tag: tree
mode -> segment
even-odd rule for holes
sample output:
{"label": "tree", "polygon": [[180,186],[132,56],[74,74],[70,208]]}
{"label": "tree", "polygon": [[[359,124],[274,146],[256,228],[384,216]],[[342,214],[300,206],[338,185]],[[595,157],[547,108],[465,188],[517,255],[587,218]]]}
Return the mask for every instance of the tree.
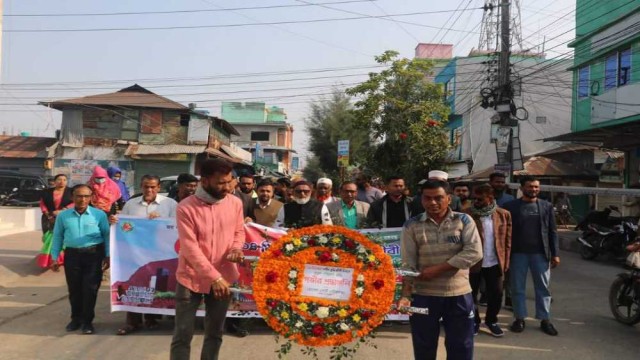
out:
{"label": "tree", "polygon": [[398,53],[393,51],[387,51],[374,59],[379,63],[389,67],[377,73],[369,73],[369,79],[354,87],[347,89],[346,93],[357,98],[354,113],[357,128],[370,134],[375,143],[364,162],[366,167],[370,172],[385,177],[396,175],[402,176],[410,184],[415,184],[432,169],[442,169],[446,163],[449,147],[449,140],[443,129],[449,113],[449,108],[444,101],[444,92],[441,86],[430,81],[433,65],[432,61],[424,59],[397,59]]}
{"label": "tree", "polygon": [[337,185],[339,181],[339,169],[337,163],[337,146],[338,140],[350,140],[350,164],[360,164],[367,156],[369,144],[369,138],[368,133],[356,127],[353,107],[348,96],[341,91],[335,90],[329,99],[322,99],[312,103],[309,115],[306,121],[306,127],[309,137],[308,151],[314,155],[309,159],[304,174],[310,180],[314,180],[323,175],[332,178]]}

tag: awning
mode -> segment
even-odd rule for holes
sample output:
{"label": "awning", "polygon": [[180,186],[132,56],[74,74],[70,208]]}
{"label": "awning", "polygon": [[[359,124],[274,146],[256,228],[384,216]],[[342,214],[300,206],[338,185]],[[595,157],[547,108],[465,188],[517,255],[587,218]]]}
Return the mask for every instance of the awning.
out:
{"label": "awning", "polygon": [[136,145],[131,145],[126,149],[125,155],[129,156],[136,155],[155,155],[178,154],[199,154],[205,152],[206,146],[200,145],[178,145],[174,144],[168,145],[153,145],[140,144]]}
{"label": "awning", "polygon": [[603,127],[598,127],[586,130],[564,134],[548,138],[542,139],[546,142],[551,141],[571,141],[576,143],[599,144],[602,148],[625,150],[632,149],[640,146],[640,121],[626,123]]}
{"label": "awning", "polygon": [[[599,172],[593,169],[587,169],[541,156],[535,156],[528,159],[524,164],[524,170],[514,171],[513,175],[518,176],[531,175],[529,176],[561,178],[565,177],[591,179],[599,177]],[[490,167],[470,174],[461,178],[461,180],[488,180],[491,173],[495,172],[494,168]]]}
{"label": "awning", "polygon": [[240,160],[247,165],[253,165],[253,164],[250,159],[251,154],[245,151],[249,156],[249,158],[248,159],[242,156],[235,151],[230,147],[226,145],[222,144],[220,146],[220,150],[221,150],[229,156]]}
{"label": "awning", "polygon": [[[260,147],[264,150],[288,151],[290,152],[297,153],[294,149],[283,146],[267,145],[263,145]],[[255,149],[255,145],[238,145],[244,149],[248,149],[253,150]]]}
{"label": "awning", "polygon": [[206,151],[209,154],[215,157],[221,158],[237,164],[245,164],[243,160],[238,158],[234,157],[228,155],[222,151],[214,148],[207,148]]}

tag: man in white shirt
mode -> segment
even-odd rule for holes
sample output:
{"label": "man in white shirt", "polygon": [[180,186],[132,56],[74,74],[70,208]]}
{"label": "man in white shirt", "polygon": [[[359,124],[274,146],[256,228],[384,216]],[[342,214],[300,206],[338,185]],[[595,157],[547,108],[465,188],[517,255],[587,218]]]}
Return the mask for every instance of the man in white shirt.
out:
{"label": "man in white shirt", "polygon": [[332,202],[338,201],[338,199],[332,195],[332,180],[328,178],[319,178],[316,184],[316,199],[324,204],[328,204]]}
{"label": "man in white shirt", "polygon": [[[158,218],[175,218],[176,214],[177,202],[171,198],[158,194],[160,190],[160,177],[153,175],[144,175],[141,180],[141,184],[142,196],[132,198],[124,205],[121,215],[144,217],[151,219]],[[127,312],[126,321],[126,325],[117,331],[117,335],[126,335],[142,328],[142,322],[143,318],[142,314]],[[144,325],[149,329],[154,329],[158,328],[158,323],[159,315],[149,314],[145,314],[144,319]],[[111,215],[109,220],[112,224],[117,223],[118,219],[115,215]]]}

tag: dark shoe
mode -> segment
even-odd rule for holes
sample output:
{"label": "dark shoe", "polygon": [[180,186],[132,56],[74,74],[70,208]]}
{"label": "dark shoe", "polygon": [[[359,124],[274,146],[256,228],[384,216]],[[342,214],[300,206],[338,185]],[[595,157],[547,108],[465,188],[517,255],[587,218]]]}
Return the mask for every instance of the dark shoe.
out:
{"label": "dark shoe", "polygon": [[486,323],[485,324],[489,330],[492,336],[496,337],[500,337],[504,336],[504,332],[503,331],[497,323],[490,324]]}
{"label": "dark shoe", "polygon": [[227,326],[226,327],[227,332],[231,334],[233,334],[239,337],[245,337],[249,335],[249,331],[239,326],[236,321],[232,321],[234,322],[229,322]]}
{"label": "dark shoe", "polygon": [[512,332],[516,333],[520,333],[524,331],[525,329],[525,321],[522,319],[516,319],[512,324],[510,328]]}
{"label": "dark shoe", "polygon": [[86,335],[94,334],[95,330],[92,324],[84,324],[82,328],[82,333]]}
{"label": "dark shoe", "polygon": [[558,331],[555,328],[552,323],[551,323],[547,320],[542,320],[540,326],[543,332],[551,336],[556,336],[558,335]]}
{"label": "dark shoe", "polygon": [[480,327],[480,324],[478,323],[474,323],[473,334],[474,336],[478,335]]}
{"label": "dark shoe", "polygon": [[75,321],[71,321],[65,328],[67,332],[72,332],[77,330],[80,329],[81,325],[79,322]]}

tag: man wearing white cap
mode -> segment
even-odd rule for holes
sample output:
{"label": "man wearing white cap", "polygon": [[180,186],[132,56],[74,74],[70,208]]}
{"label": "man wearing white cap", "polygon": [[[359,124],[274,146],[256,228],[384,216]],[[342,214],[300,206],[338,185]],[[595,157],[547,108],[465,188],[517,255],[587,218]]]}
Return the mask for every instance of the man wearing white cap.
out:
{"label": "man wearing white cap", "polygon": [[316,189],[316,196],[317,200],[325,204],[327,204],[338,200],[336,197],[332,196],[332,180],[328,178],[321,178],[317,180]]}

